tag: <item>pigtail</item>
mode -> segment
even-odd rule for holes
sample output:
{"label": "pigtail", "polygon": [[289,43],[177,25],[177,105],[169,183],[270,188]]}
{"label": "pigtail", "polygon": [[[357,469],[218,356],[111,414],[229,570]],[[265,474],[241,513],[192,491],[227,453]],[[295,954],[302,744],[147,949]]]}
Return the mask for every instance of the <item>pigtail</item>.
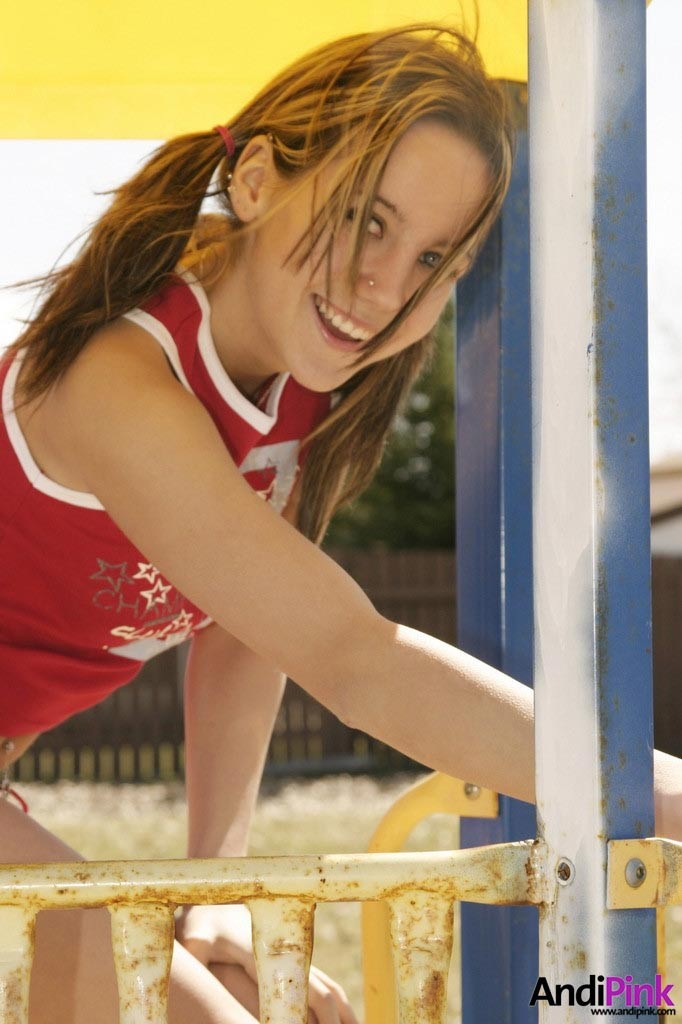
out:
{"label": "pigtail", "polygon": [[94,225],[81,251],[72,262],[32,284],[40,284],[45,298],[25,331],[10,348],[14,351],[24,350],[30,358],[22,390],[26,402],[46,391],[64,373],[96,330],[151,297],[165,276],[173,272],[186,249],[214,173],[221,162],[227,163],[224,143],[220,135],[214,132],[180,136],[161,146],[138,173],[116,190],[110,207]]}

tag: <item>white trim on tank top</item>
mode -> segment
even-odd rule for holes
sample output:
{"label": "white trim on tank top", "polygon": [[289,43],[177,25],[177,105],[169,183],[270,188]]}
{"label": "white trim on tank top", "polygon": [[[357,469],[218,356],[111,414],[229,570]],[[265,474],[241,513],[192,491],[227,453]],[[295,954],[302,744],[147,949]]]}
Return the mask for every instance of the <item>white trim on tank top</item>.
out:
{"label": "white trim on tank top", "polygon": [[190,271],[185,270],[178,273],[194,295],[202,314],[198,332],[198,347],[205,366],[213,383],[223,399],[243,419],[261,434],[268,434],[277,421],[279,401],[290,374],[286,372],[278,374],[270,389],[265,410],[261,410],[240,392],[227,373],[221,362],[217,352],[212,334],[210,321],[211,311],[207,295],[202,286]]}
{"label": "white trim on tank top", "polygon": [[104,511],[104,507],[94,494],[71,489],[58,483],[43,473],[33,458],[16,416],[14,404],[15,387],[22,363],[22,352],[14,357],[5,378],[2,397],[2,409],[10,442],[26,477],[35,489],[57,500],[73,505],[100,511]]}
{"label": "white trim on tank top", "polygon": [[[230,379],[219,360],[210,330],[210,308],[207,297],[201,285],[187,270],[182,275],[198,303],[201,313],[198,341],[200,353],[211,379],[224,400],[247,422],[262,434],[268,433],[276,423],[280,398],[289,376],[287,372],[279,375],[270,390],[265,410],[260,410],[242,395]],[[2,396],[2,409],[10,442],[25,475],[35,489],[57,500],[72,505],[99,511],[106,511],[95,494],[72,489],[60,484],[44,474],[34,459],[17,419],[14,406],[14,394],[23,356],[20,351],[15,357],[5,378]],[[184,372],[177,347],[171,334],[159,320],[138,307],[123,316],[144,329],[159,343],[182,385],[192,394],[192,389]]]}

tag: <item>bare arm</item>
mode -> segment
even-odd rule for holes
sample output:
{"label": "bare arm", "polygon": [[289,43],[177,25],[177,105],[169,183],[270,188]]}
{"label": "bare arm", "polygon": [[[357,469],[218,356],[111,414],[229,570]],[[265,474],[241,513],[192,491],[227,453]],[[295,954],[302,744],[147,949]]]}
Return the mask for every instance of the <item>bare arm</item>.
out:
{"label": "bare arm", "polygon": [[206,410],[167,373],[164,356],[140,328],[128,325],[112,329],[87,347],[60,386],[66,416],[58,439],[62,449],[72,451],[77,467],[122,530],[185,595],[246,646],[296,680],[345,721],[359,726],[432,767],[528,800],[534,795],[532,695],[527,688],[462,652],[425,635],[385,620],[346,574],[252,493],[230,460]]}
{"label": "bare arm", "polygon": [[[268,744],[285,682],[282,675],[214,623],[194,637],[186,672],[185,701],[185,728],[189,822],[188,853],[190,857],[238,856],[246,853],[250,828]],[[253,1014],[257,1014],[256,972],[251,940],[251,920],[247,909],[239,905],[185,907],[177,923],[178,936],[183,945],[243,1001]],[[310,975],[310,1007],[318,1024],[358,1024],[345,994],[337,983],[313,966]]]}
{"label": "bare arm", "polygon": [[[238,856],[246,854],[250,829],[269,744],[286,682],[285,676],[214,622],[192,639],[185,675],[185,724],[186,784],[188,804],[188,857]],[[297,484],[281,517],[290,523],[297,523],[301,489]]]}
{"label": "bare arm", "polygon": [[353,722],[427,764],[527,798],[532,797],[532,734],[530,693],[523,687],[455,649],[381,618],[357,585],[335,563],[305,539],[250,490],[232,462],[206,410],[171,377],[159,347],[139,328],[126,322],[102,333],[86,348],[60,385],[59,405],[65,412],[57,440],[117,524],[173,584],[241,643],[296,680],[344,720]]}
{"label": "bare arm", "polygon": [[185,730],[188,813],[188,857],[241,856],[247,852],[248,836],[270,737],[284,688],[285,677],[216,624],[212,624],[193,639],[185,677]]}

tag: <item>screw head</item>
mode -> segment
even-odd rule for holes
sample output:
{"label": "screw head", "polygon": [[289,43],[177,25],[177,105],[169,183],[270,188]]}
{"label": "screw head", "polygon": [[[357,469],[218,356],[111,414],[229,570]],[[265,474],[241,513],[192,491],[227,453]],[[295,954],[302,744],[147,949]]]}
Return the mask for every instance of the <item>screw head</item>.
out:
{"label": "screw head", "polygon": [[465,783],[464,788],[464,792],[467,798],[472,799],[477,799],[480,795],[481,791],[480,787],[472,783]]}
{"label": "screw head", "polygon": [[575,868],[572,862],[566,858],[561,858],[558,862],[556,868],[556,876],[559,883],[560,884],[565,886],[571,883],[575,874]]}
{"label": "screw head", "polygon": [[626,864],[625,875],[626,881],[629,886],[633,888],[637,888],[643,884],[647,876],[647,870],[645,865],[639,858],[633,858]]}

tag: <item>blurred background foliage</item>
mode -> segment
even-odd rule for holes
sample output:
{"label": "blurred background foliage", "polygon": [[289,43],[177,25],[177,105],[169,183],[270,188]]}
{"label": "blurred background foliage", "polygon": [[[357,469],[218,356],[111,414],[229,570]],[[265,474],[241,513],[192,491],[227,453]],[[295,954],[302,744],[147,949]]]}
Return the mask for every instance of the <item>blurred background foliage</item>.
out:
{"label": "blurred background foliage", "polygon": [[371,486],[354,502],[335,516],[326,537],[326,546],[361,548],[384,547],[389,549],[450,548],[454,547],[454,459],[455,455],[453,305],[449,303],[437,328],[437,343],[435,357],[415,386],[405,409],[398,415],[379,470]]}

